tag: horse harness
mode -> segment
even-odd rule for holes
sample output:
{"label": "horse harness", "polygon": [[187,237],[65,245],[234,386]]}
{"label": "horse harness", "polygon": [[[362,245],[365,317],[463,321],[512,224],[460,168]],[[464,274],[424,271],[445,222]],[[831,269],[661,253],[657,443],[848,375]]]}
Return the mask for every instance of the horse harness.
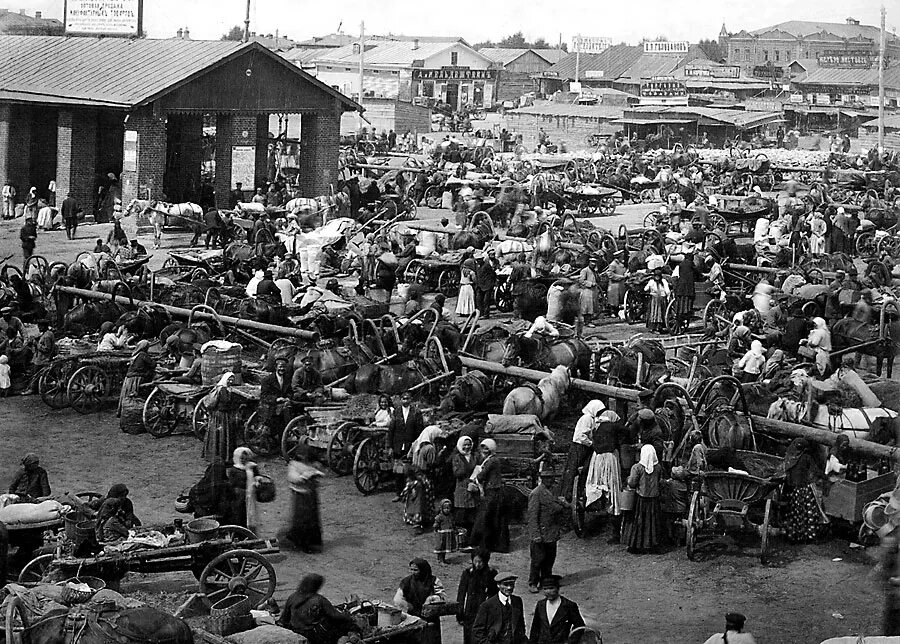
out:
{"label": "horse harness", "polygon": [[63,644],[79,644],[86,635],[101,636],[106,644],[179,644],[180,640],[177,634],[166,636],[156,636],[130,631],[125,624],[119,624],[121,609],[115,602],[111,602],[97,602],[70,607],[67,613],[52,613],[39,621],[27,627],[26,632],[52,620],[64,620],[63,629]]}

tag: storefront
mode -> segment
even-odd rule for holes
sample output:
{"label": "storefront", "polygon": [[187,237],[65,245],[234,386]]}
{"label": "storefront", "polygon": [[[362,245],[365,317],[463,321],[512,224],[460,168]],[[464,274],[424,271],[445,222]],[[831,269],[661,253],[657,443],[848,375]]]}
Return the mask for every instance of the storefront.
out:
{"label": "storefront", "polygon": [[478,107],[489,107],[493,103],[499,70],[444,67],[439,69],[412,69],[412,92],[414,96],[432,100],[438,103],[449,104],[455,111],[467,105]]}

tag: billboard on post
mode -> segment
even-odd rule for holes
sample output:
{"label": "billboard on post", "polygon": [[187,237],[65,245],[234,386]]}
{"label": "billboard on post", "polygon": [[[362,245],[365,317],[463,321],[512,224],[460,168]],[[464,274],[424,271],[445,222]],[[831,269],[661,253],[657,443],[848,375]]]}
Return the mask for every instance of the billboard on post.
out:
{"label": "billboard on post", "polygon": [[65,0],[65,34],[105,35],[110,36],[130,36],[137,37],[141,36],[143,0]]}

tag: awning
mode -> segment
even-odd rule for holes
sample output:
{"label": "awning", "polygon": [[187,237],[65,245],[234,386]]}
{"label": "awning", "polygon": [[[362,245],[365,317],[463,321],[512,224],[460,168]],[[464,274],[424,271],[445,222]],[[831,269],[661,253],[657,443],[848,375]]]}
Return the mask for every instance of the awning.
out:
{"label": "awning", "polygon": [[671,124],[688,124],[696,122],[696,119],[692,120],[688,119],[644,119],[623,118],[614,120],[609,123],[618,124],[648,125]]}

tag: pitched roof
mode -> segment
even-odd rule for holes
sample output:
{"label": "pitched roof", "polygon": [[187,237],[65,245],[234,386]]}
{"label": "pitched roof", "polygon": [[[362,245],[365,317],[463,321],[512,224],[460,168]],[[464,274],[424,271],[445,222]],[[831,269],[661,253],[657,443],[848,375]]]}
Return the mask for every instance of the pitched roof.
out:
{"label": "pitched roof", "polygon": [[678,117],[690,116],[704,118],[740,128],[751,128],[781,118],[781,112],[748,111],[709,107],[645,106],[640,106],[628,109],[628,115],[653,114],[661,114],[672,115],[672,120],[678,120]]}
{"label": "pitched roof", "polygon": [[322,48],[318,47],[296,47],[284,52],[280,52],[280,55],[289,61],[297,65],[302,65],[306,63],[310,63],[322,55]]}
{"label": "pitched roof", "polygon": [[150,102],[196,77],[249,51],[257,52],[289,68],[303,79],[355,109],[359,106],[342,94],[321,82],[258,43],[172,39],[142,39],[42,36],[18,36],[2,35],[0,41],[0,91],[5,96],[31,102],[89,104],[111,107],[131,108]]}
{"label": "pitched roof", "polygon": [[478,51],[492,60],[505,66],[517,59],[526,53],[531,52],[543,59],[550,64],[554,64],[564,57],[568,55],[565,51],[558,49],[516,48],[488,47],[482,47]]}
{"label": "pitched roof", "polygon": [[[885,115],[884,120],[884,125],[886,129],[900,129],[900,114],[892,114],[890,115]],[[869,128],[877,127],[878,123],[878,119],[877,118],[864,122],[862,125]]]}
{"label": "pitched roof", "polygon": [[[604,78],[613,79],[618,78],[632,65],[638,60],[643,53],[642,47],[627,45],[615,45],[597,54],[580,54],[579,76],[583,79],[588,71],[598,72],[602,70]],[[557,76],[561,79],[574,79],[576,63],[576,53],[570,53],[548,69],[545,73],[550,76]]]}
{"label": "pitched roof", "polygon": [[550,102],[518,109],[506,111],[515,114],[527,114],[543,116],[565,116],[603,119],[610,120],[621,117],[626,107],[625,105],[607,105],[601,104],[587,105],[568,103],[554,103]]}
{"label": "pitched roof", "polygon": [[296,43],[297,47],[316,47],[325,48],[330,47],[334,48],[343,46],[357,41],[359,37],[342,33],[333,33],[322,36],[318,36]]}
{"label": "pitched roof", "polygon": [[[862,37],[877,42],[881,33],[878,27],[868,25],[811,21],[794,20],[781,23],[768,27],[755,30],[749,33],[757,36],[775,30],[779,30],[800,38],[824,32],[843,38],[849,39]],[[895,34],[887,34],[892,38],[896,38]]]}
{"label": "pitched roof", "polygon": [[[807,61],[802,63],[806,72],[795,77],[792,82],[802,85],[873,86],[878,84],[878,68],[875,64],[869,69],[825,67],[821,66],[815,61]],[[900,63],[889,66],[885,70],[885,87],[893,89],[900,89]]]}
{"label": "pitched roof", "polygon": [[[413,66],[414,61],[427,59],[452,47],[460,45],[469,49],[475,54],[480,56],[488,63],[493,63],[491,59],[457,40],[450,41],[426,42],[411,40],[367,40],[365,46],[364,65],[383,65],[403,67]],[[321,55],[314,62],[358,63],[359,57],[358,51],[354,51],[355,43],[338,48],[321,50]]]}

